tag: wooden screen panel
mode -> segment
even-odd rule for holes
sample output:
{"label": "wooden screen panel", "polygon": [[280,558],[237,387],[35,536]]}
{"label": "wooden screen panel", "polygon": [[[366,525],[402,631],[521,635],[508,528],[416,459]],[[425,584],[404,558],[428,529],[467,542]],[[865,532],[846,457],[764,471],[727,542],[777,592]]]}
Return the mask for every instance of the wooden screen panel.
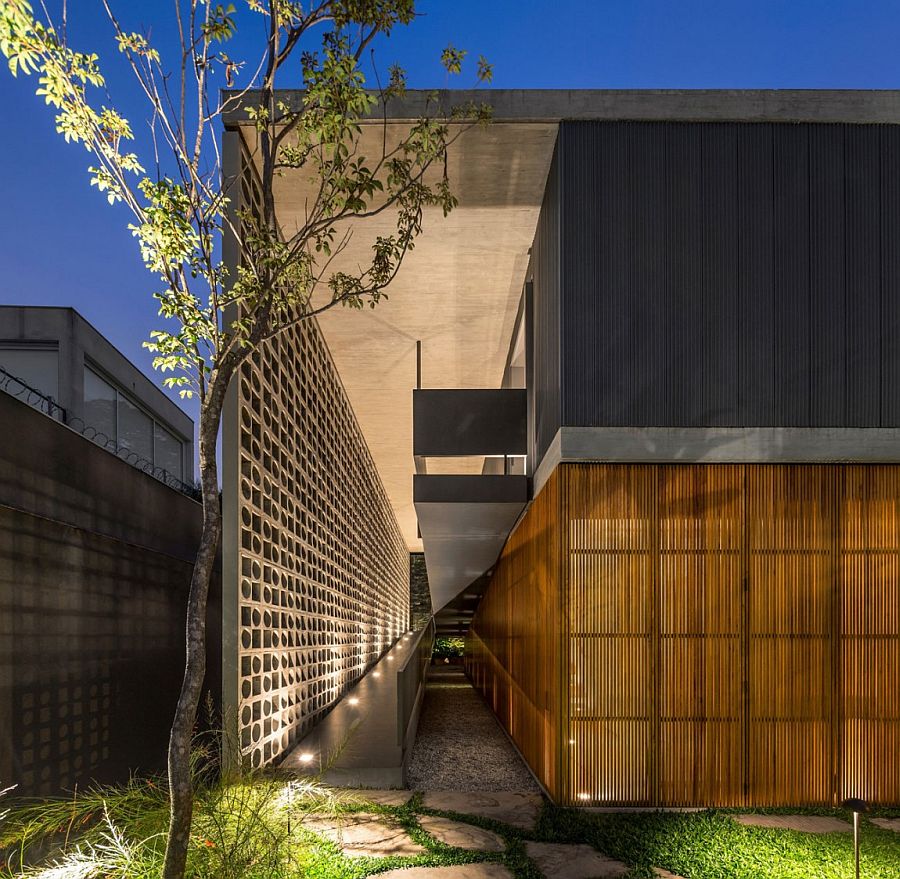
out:
{"label": "wooden screen panel", "polygon": [[[833,804],[848,796],[861,796],[876,804],[900,801],[900,467],[821,465],[565,465],[560,466],[509,541],[475,620],[469,665],[472,676],[501,714],[523,753],[558,802],[587,805],[738,806]],[[556,681],[559,697],[548,695]]]}
{"label": "wooden screen panel", "polygon": [[559,482],[554,473],[532,505],[526,517],[509,538],[468,635],[466,649],[466,668],[476,687],[481,691],[545,788],[556,798],[564,798],[559,767],[566,756],[562,746],[561,728],[565,722],[566,681],[562,673],[564,580],[560,573]]}
{"label": "wooden screen panel", "polygon": [[652,797],[650,756],[653,727],[653,630],[656,487],[654,470],[640,467],[601,467],[575,464],[565,468],[564,514],[568,557],[569,666],[570,682],[569,788],[571,801],[583,803],[650,804]]}
{"label": "wooden screen panel", "polygon": [[900,469],[886,466],[853,466],[845,468],[840,513],[839,569],[840,619],[839,671],[841,676],[839,798],[860,797],[873,802],[900,804]]}
{"label": "wooden screen panel", "polygon": [[659,670],[657,688],[659,695],[658,805],[682,806],[717,800],[742,801],[744,772],[742,680],[745,672],[742,651],[744,488],[742,467],[676,467],[660,468],[659,547]]}
{"label": "wooden screen panel", "polygon": [[833,674],[831,650],[833,640],[835,501],[836,468],[812,466],[761,466],[748,468],[747,516],[748,520],[749,607],[748,628],[749,650],[749,802],[755,804],[830,803],[833,784]]}

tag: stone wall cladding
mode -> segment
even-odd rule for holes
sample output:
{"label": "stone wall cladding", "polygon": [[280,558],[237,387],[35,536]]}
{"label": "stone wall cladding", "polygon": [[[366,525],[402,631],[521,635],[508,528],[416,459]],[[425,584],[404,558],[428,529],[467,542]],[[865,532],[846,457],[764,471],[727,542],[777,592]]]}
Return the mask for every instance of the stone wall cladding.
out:
{"label": "stone wall cladding", "polygon": [[432,616],[432,605],[424,553],[410,553],[410,606],[411,628],[417,630],[423,627]]}

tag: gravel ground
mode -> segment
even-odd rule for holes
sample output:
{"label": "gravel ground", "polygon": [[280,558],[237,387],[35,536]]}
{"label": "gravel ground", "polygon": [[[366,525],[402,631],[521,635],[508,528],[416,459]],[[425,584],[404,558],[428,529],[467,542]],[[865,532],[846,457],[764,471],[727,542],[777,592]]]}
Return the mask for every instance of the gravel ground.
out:
{"label": "gravel ground", "polygon": [[539,791],[538,786],[502,730],[494,716],[468,681],[461,668],[432,666],[429,673],[418,730],[408,773],[409,788],[421,790],[493,791]]}

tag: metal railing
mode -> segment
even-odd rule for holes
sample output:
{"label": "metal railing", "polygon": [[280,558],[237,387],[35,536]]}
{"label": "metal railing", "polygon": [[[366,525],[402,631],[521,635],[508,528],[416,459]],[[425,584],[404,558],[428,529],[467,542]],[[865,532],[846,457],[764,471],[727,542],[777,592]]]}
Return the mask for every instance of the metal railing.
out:
{"label": "metal railing", "polygon": [[185,482],[127,447],[118,445],[115,440],[82,419],[71,415],[50,396],[45,394],[0,366],[0,389],[45,414],[104,449],[114,454],[122,460],[175,490],[197,501],[202,500],[202,493],[197,486]]}

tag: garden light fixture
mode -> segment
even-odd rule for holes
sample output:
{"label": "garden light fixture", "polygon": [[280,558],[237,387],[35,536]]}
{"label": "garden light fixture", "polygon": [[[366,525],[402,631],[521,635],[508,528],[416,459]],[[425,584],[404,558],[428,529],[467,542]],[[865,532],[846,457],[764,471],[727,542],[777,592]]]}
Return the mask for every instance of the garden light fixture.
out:
{"label": "garden light fixture", "polygon": [[861,799],[857,798],[848,798],[843,804],[845,808],[850,809],[853,813],[853,832],[854,844],[855,866],[855,878],[859,879],[860,873],[860,855],[859,832],[859,819],[860,813],[867,811],[866,803]]}

